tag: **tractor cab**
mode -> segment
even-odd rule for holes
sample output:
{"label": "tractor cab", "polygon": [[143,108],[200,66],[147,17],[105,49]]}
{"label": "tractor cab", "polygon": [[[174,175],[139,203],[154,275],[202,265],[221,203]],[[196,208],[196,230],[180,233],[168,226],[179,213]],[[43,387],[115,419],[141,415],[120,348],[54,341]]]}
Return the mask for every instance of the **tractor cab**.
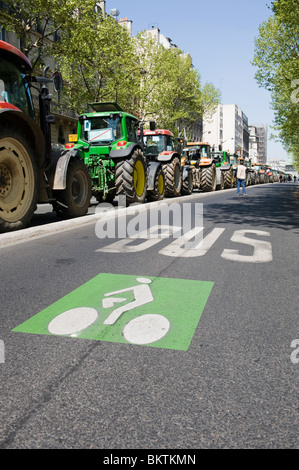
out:
{"label": "tractor cab", "polygon": [[155,130],[143,130],[143,139],[145,155],[147,156],[149,160],[158,158],[156,157],[164,152],[174,152],[175,150],[174,138],[172,133],[168,130],[162,129],[157,129]]}
{"label": "tractor cab", "polygon": [[126,147],[128,143],[133,143],[137,144],[138,140],[137,133],[138,122],[137,118],[126,113],[121,109],[117,103],[105,103],[88,103],[88,112],[80,115],[78,125],[78,131],[76,135],[69,135],[70,142],[76,142],[87,145],[87,148],[93,149],[97,147],[102,149],[97,153],[102,154],[109,154],[111,144],[116,146],[117,149]]}
{"label": "tractor cab", "polygon": [[205,142],[187,142],[186,146],[183,150],[182,159],[182,165],[188,164],[196,167],[210,163],[211,157],[211,152],[210,145]]}
{"label": "tractor cab", "polygon": [[211,154],[212,158],[214,161],[216,165],[216,167],[219,167],[225,165],[230,164],[230,155],[228,151],[216,151],[213,149],[212,148]]}
{"label": "tractor cab", "polygon": [[31,73],[31,65],[28,59],[19,50],[17,56],[15,52],[17,50],[9,44],[1,41],[0,80],[0,110],[9,109],[17,111],[21,111],[32,118],[34,118],[34,110],[28,83],[25,74]]}

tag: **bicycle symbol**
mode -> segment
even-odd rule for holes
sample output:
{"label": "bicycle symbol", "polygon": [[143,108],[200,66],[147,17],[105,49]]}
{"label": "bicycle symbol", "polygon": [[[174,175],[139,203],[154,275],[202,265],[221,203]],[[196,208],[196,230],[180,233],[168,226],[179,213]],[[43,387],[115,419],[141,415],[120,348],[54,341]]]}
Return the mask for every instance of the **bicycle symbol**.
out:
{"label": "bicycle symbol", "polygon": [[[151,280],[147,278],[140,277],[135,280],[139,283],[132,287],[127,288],[105,293],[102,302],[102,309],[112,308],[117,304],[122,303],[129,299],[125,297],[114,297],[127,292],[133,292],[134,300],[115,308],[103,322],[104,325],[114,325],[117,321],[124,313],[154,301],[154,297],[150,288]],[[162,315],[158,314],[142,314],[127,322],[122,331],[123,336],[127,342],[141,345],[150,344],[163,338],[168,332],[170,328],[170,323],[168,319]],[[58,335],[68,335],[75,336],[96,322],[99,318],[99,314],[96,309],[89,307],[79,307],[65,311],[54,318],[48,325],[48,331],[53,334]]]}

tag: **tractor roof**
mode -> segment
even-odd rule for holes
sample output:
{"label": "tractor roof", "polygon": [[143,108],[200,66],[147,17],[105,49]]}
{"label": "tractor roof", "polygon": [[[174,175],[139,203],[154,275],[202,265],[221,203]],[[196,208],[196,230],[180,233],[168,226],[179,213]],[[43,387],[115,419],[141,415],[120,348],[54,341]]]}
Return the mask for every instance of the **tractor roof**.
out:
{"label": "tractor roof", "polygon": [[197,146],[201,146],[205,145],[206,146],[210,146],[210,144],[206,142],[198,141],[194,142],[187,142],[186,145],[187,147],[192,146],[192,147]]}
{"label": "tractor roof", "polygon": [[164,129],[158,129],[152,130],[144,129],[143,132],[144,135],[166,135],[173,136],[173,133],[171,131]]}
{"label": "tractor roof", "polygon": [[88,112],[108,112],[119,111],[123,112],[122,108],[115,102],[96,102],[92,103],[88,103]]}
{"label": "tractor roof", "polygon": [[4,59],[6,59],[14,64],[24,73],[30,73],[32,69],[32,67],[31,63],[27,57],[18,49],[10,44],[1,40],[0,41],[0,57]]}

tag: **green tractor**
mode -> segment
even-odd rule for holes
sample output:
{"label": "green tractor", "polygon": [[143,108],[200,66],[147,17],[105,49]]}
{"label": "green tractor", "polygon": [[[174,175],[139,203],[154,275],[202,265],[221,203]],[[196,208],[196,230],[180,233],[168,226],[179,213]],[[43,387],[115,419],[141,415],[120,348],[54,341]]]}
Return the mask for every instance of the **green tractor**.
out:
{"label": "green tractor", "polygon": [[80,156],[88,167],[92,182],[92,195],[100,202],[112,202],[116,195],[125,195],[127,204],[145,202],[147,191],[147,160],[143,151],[143,142],[138,139],[137,130],[140,123],[136,117],[123,111],[117,103],[90,103],[88,112],[79,116],[77,134],[68,136],[70,143],[65,146],[74,149]]}
{"label": "green tractor", "polygon": [[212,149],[211,155],[215,163],[217,169],[218,167],[221,171],[220,180],[220,187],[224,189],[229,189],[233,187],[233,177],[234,179],[232,162],[230,160],[230,156],[229,152],[220,150],[216,151]]}
{"label": "green tractor", "polygon": [[183,150],[182,161],[182,166],[191,166],[193,169],[193,184],[194,188],[200,189],[206,192],[214,191],[218,188],[222,189],[231,188],[233,181],[233,171],[228,152],[218,152],[212,151],[210,145],[205,142],[188,142]]}

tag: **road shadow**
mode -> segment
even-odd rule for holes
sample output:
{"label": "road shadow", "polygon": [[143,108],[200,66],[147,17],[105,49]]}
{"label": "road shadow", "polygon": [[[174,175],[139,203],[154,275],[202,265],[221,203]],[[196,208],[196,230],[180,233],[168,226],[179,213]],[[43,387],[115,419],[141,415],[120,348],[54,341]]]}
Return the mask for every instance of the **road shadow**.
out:
{"label": "road shadow", "polygon": [[261,187],[262,191],[257,187],[251,190],[248,188],[248,196],[238,196],[232,192],[230,197],[222,203],[204,205],[204,218],[211,221],[218,221],[223,219],[223,222],[239,225],[248,224],[252,226],[265,226],[278,228],[286,230],[299,228],[299,186],[294,184],[284,183],[265,186]]}

